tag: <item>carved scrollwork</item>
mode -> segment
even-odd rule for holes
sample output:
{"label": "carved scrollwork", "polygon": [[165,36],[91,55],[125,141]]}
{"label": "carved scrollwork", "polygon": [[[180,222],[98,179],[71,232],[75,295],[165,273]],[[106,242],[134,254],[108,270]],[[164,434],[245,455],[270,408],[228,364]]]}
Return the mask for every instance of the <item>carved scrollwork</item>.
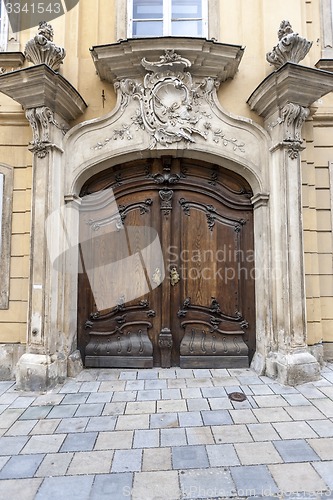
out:
{"label": "carved scrollwork", "polygon": [[145,308],[149,306],[149,304],[148,300],[144,299],[142,300],[140,300],[138,305],[143,308]]}
{"label": "carved scrollwork", "polygon": [[159,191],[159,195],[161,203],[160,206],[162,211],[165,216],[169,215],[172,209],[172,200],[174,192],[170,189],[165,188]]}
{"label": "carved scrollwork", "polygon": [[178,174],[171,174],[170,172],[166,171],[166,172],[154,174],[152,177],[157,184],[175,184],[180,181],[181,176]]}
{"label": "carved scrollwork", "polygon": [[281,121],[284,125],[284,140],[293,142],[296,141],[302,142],[301,133],[301,129],[305,121],[308,117],[310,113],[309,109],[294,103],[287,103],[281,111]]}
{"label": "carved scrollwork", "polygon": [[185,317],[187,312],[187,310],[191,305],[191,299],[190,297],[186,297],[184,301],[181,309],[179,309],[177,313],[177,317]]}
{"label": "carved scrollwork", "polygon": [[215,186],[218,180],[218,167],[215,165],[214,165],[211,170],[210,179],[208,182],[209,185]]}
{"label": "carved scrollwork", "polygon": [[211,332],[215,331],[216,329],[217,331],[222,320],[215,317],[211,317],[210,320],[210,322],[212,326],[212,328]]}
{"label": "carved scrollwork", "polygon": [[241,219],[234,224],[234,228],[235,232],[239,233],[244,225],[245,225],[246,221],[243,219]]}
{"label": "carved scrollwork", "polygon": [[55,71],[58,71],[66,55],[65,49],[57,46],[53,42],[53,27],[44,21],[39,23],[38,34],[32,39],[27,42],[25,49],[25,56],[28,61],[35,65],[41,64],[45,64]]}
{"label": "carved scrollwork", "polygon": [[184,199],[186,198],[181,198],[179,201],[179,203],[181,206],[185,215],[190,216],[190,207],[189,203]]}
{"label": "carved scrollwork", "polygon": [[102,227],[110,224],[115,223],[117,232],[118,231],[123,228],[123,222],[126,218],[128,212],[135,209],[139,209],[139,213],[142,215],[149,212],[153,201],[149,198],[142,202],[139,202],[127,205],[118,205],[118,211],[110,216],[104,218],[98,219],[88,219],[87,223],[93,231],[98,231]]}
{"label": "carved scrollwork", "polygon": [[[199,140],[207,140],[210,135],[213,141],[227,147],[231,148],[238,153],[245,153],[244,143],[232,137],[228,137],[226,132],[212,123],[214,113],[207,112],[207,104],[213,109],[216,105],[213,97],[220,82],[212,77],[207,77],[198,82],[194,83],[190,72],[191,62],[172,50],[167,50],[155,61],[149,61],[143,57],[141,63],[146,72],[143,82],[129,78],[125,78],[115,83],[115,89],[120,98],[120,106],[123,111],[134,101],[138,101],[138,108],[130,121],[121,124],[113,131],[112,135],[94,145],[91,149],[98,150],[110,144],[111,140],[132,140],[133,136],[132,130],[143,130],[152,138],[148,149],[153,149],[157,144],[167,147],[179,142],[184,142],[187,147]],[[156,176],[160,183],[164,183],[163,179]]]}
{"label": "carved scrollwork", "polygon": [[221,313],[221,309],[220,305],[215,297],[212,297],[212,303],[211,301],[210,311],[213,313],[217,314]]}
{"label": "carved scrollwork", "polygon": [[273,50],[265,55],[268,62],[278,68],[287,62],[299,63],[307,54],[312,46],[312,42],[308,41],[304,38],[300,37],[298,33],[294,33],[289,21],[283,20],[280,25],[278,35],[279,43],[272,49]]}
{"label": "carved scrollwork", "polygon": [[30,143],[29,149],[40,158],[43,158],[47,155],[49,148],[54,145],[50,142],[50,126],[51,124],[60,129],[64,134],[67,130],[65,126],[60,126],[56,120],[55,120],[53,111],[49,108],[45,106],[32,108],[27,109],[25,113],[31,127],[33,135],[33,139]]}
{"label": "carved scrollwork", "polygon": [[216,216],[215,215],[211,213],[207,213],[206,215],[208,227],[210,231],[213,231],[213,228],[215,225]]}

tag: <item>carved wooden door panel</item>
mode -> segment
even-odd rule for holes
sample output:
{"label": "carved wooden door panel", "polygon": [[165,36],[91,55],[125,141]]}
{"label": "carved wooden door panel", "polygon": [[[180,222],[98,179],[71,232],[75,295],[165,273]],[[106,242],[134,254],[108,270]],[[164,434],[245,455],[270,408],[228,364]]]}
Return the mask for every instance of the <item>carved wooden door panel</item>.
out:
{"label": "carved wooden door panel", "polygon": [[[104,193],[110,185],[115,192],[118,208],[107,203],[89,202],[80,219],[80,240],[88,243],[81,245],[81,255],[87,264],[79,278],[78,317],[78,341],[86,366],[117,366],[140,367],[162,366],[203,367],[247,367],[255,348],[253,252],[253,227],[250,189],[246,181],[226,170],[201,162],[172,159],[165,157],[160,160],[138,162],[124,165],[91,180],[84,188],[83,195],[87,192]],[[155,239],[159,235],[164,261],[164,269]],[[99,232],[99,237],[91,238],[91,231]],[[97,205],[96,214],[90,207]],[[148,252],[142,253],[143,248],[151,248]]]}
{"label": "carved wooden door panel", "polygon": [[255,346],[253,231],[252,213],[249,188],[236,177],[229,173],[212,169],[211,177],[207,179],[207,172],[190,164],[187,168],[191,173],[183,187],[175,192],[172,227],[173,259],[172,266],[178,270],[179,280],[171,294],[171,327],[174,343],[173,360],[182,367],[246,367],[253,355]]}
{"label": "carved wooden door panel", "polygon": [[[79,275],[78,310],[78,343],[86,366],[105,367],[152,367],[154,362],[158,363],[157,338],[161,328],[161,289],[159,285],[163,278],[163,262],[160,257],[156,243],[159,239],[161,221],[160,216],[158,190],[146,188],[145,164],[140,163],[132,169],[123,167],[121,173],[116,170],[93,179],[82,189],[83,201],[87,200],[80,212],[80,228],[81,256],[83,263],[83,273]],[[112,199],[112,193],[115,193],[116,203]]]}

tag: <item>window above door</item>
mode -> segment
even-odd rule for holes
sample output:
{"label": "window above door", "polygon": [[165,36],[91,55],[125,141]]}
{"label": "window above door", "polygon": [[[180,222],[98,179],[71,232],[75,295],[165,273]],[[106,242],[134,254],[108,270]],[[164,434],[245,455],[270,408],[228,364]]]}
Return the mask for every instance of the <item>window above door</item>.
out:
{"label": "window above door", "polygon": [[[332,71],[332,61],[329,65],[328,60],[333,60],[333,0],[321,0],[320,4],[321,10],[321,54],[322,64],[318,66]],[[328,65],[330,67],[325,67]]]}
{"label": "window above door", "polygon": [[220,0],[116,0],[116,32],[117,40],[132,38],[164,37],[165,36],[205,38],[218,40],[219,34]]}
{"label": "window above door", "polygon": [[176,36],[199,37],[206,38],[208,35],[208,9],[207,0],[128,0],[128,38],[145,37],[170,36]]}

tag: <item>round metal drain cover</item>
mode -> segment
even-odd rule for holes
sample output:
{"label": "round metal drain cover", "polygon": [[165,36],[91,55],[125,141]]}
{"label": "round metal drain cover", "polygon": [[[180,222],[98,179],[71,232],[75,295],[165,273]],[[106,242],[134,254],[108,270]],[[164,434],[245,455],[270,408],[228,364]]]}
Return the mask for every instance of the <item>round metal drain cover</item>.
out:
{"label": "round metal drain cover", "polygon": [[230,400],[235,401],[241,402],[247,399],[246,395],[244,393],[236,392],[231,392],[233,393],[229,393],[228,396]]}

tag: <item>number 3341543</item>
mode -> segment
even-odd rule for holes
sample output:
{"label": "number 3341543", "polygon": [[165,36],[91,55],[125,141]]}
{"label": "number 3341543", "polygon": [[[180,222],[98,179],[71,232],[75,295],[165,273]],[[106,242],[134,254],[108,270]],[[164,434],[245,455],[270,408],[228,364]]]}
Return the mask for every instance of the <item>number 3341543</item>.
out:
{"label": "number 3341543", "polygon": [[5,2],[5,6],[8,14],[14,13],[15,14],[25,13],[36,14],[41,14],[45,13],[54,14],[59,14],[62,12],[62,8],[61,3],[41,2],[25,3],[13,2]]}

